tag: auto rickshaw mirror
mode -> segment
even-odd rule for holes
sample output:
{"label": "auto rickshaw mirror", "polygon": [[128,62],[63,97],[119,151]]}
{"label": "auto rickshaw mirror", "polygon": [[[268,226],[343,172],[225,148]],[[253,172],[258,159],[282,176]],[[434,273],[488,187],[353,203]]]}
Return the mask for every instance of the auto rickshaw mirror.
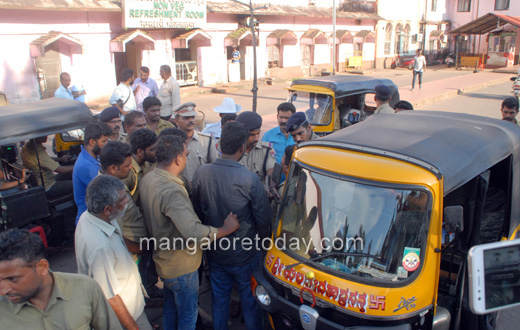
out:
{"label": "auto rickshaw mirror", "polygon": [[464,230],[463,217],[463,207],[459,205],[449,206],[444,208],[443,215],[443,221],[445,229],[448,233],[461,232]]}

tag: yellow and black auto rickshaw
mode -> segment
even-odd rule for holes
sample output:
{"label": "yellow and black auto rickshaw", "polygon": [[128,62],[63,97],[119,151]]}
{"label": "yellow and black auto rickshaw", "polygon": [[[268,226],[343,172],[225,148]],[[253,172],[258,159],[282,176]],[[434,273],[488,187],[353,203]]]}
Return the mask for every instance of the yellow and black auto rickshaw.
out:
{"label": "yellow and black auto rickshaw", "polygon": [[307,115],[308,119],[314,130],[318,135],[325,135],[337,130],[359,122],[372,114],[376,108],[374,99],[375,91],[375,86],[382,84],[387,86],[391,89],[392,93],[390,101],[391,106],[399,101],[399,95],[397,86],[390,79],[380,79],[367,76],[338,75],[304,79],[300,79],[293,81],[289,89],[290,93],[289,102],[293,103],[298,111],[304,111]]}
{"label": "yellow and black auto rickshaw", "polygon": [[361,123],[319,139],[300,144],[294,153],[284,190],[273,235],[274,244],[267,254],[262,266],[252,276],[252,289],[262,308],[268,312],[271,325],[274,329],[472,329],[492,329],[495,325],[496,314],[474,315],[469,308],[467,286],[467,254],[471,246],[519,237],[520,212],[520,129],[514,124],[490,118],[444,112],[409,111],[396,114],[377,114]]}

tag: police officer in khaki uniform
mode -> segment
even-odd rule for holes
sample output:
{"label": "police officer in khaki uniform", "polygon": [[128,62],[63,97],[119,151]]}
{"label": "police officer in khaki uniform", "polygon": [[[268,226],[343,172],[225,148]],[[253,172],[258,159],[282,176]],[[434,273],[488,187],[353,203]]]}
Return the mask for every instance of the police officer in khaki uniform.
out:
{"label": "police officer in khaki uniform", "polygon": [[272,175],[273,169],[276,162],[276,155],[274,150],[268,142],[260,142],[260,136],[262,121],[262,117],[255,112],[246,111],[237,116],[236,122],[243,124],[249,131],[249,139],[247,140],[246,151],[239,163],[244,165],[251,171],[258,175],[263,183],[266,175]]}
{"label": "police officer in khaki uniform", "polygon": [[196,170],[202,165],[213,162],[218,156],[218,152],[215,146],[215,139],[210,135],[208,135],[195,131],[196,104],[192,102],[187,102],[174,108],[174,112],[175,116],[174,120],[177,127],[188,135],[187,144],[189,152],[187,159],[187,163],[182,175],[191,182],[193,176]]}

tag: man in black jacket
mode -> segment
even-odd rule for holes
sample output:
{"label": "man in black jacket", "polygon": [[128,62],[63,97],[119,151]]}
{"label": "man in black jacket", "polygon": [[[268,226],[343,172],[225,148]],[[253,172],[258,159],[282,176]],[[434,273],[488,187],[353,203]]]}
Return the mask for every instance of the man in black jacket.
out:
{"label": "man in black jacket", "polygon": [[222,157],[209,164],[201,166],[195,173],[192,183],[194,207],[201,220],[204,224],[218,227],[222,225],[222,213],[226,216],[231,212],[237,215],[241,227],[234,233],[219,240],[216,244],[212,244],[208,254],[210,277],[212,288],[212,304],[213,326],[215,330],[227,329],[230,297],[233,281],[237,282],[241,300],[242,313],[248,330],[262,329],[261,310],[250,289],[250,275],[260,263],[260,254],[258,241],[268,236],[271,219],[271,208],[266,193],[260,180],[257,175],[238,162],[244,154],[249,133],[248,129],[239,123],[231,122],[223,127],[220,142]]}

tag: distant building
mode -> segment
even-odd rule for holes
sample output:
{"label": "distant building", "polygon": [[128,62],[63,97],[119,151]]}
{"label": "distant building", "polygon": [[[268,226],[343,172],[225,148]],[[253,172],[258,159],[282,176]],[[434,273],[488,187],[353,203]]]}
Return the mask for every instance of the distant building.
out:
{"label": "distant building", "polygon": [[[73,85],[82,84],[87,92],[87,101],[110,96],[119,79],[120,71],[128,66],[137,72],[140,66],[149,66],[152,78],[160,82],[159,65],[169,64],[181,85],[194,84],[201,86],[239,80],[250,80],[253,76],[252,33],[247,26],[248,8],[231,1],[206,2],[205,10],[190,9],[181,2],[155,2],[139,0],[127,0],[123,3],[109,0],[88,0],[66,3],[56,0],[27,0],[23,3],[0,0],[0,41],[4,50],[0,55],[0,90],[4,91],[13,104],[52,96],[59,85],[59,73],[70,72]],[[298,0],[289,2],[274,0],[268,8],[257,11],[258,30],[257,51],[258,77],[270,77],[307,76],[331,69],[332,13],[330,0]],[[347,56],[353,56],[356,49],[364,52],[359,65],[369,68],[373,67],[375,59],[375,28],[381,17],[374,12],[337,12],[337,34],[338,70],[344,69]],[[241,52],[240,63],[231,63],[230,59],[234,46]],[[123,21],[143,26],[124,28]],[[177,15],[185,20],[170,18]],[[154,19],[154,15],[168,18]],[[373,0],[370,5],[375,8]]]}

